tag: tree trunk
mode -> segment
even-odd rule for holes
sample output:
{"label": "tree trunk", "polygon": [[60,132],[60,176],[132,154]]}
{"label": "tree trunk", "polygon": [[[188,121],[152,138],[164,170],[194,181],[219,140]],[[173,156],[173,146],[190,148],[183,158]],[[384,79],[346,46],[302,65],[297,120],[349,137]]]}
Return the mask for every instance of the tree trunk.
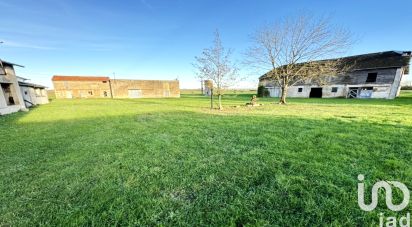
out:
{"label": "tree trunk", "polygon": [[213,88],[211,89],[210,90],[210,103],[211,107],[210,107],[212,111],[213,109],[213,94],[214,96],[213,92]]}
{"label": "tree trunk", "polygon": [[281,87],[281,96],[279,102],[279,104],[287,104],[286,101],[287,91],[288,87],[289,86],[285,85]]}
{"label": "tree trunk", "polygon": [[218,102],[219,110],[222,110],[223,109],[221,101],[221,96],[223,95],[219,94],[218,97]]}

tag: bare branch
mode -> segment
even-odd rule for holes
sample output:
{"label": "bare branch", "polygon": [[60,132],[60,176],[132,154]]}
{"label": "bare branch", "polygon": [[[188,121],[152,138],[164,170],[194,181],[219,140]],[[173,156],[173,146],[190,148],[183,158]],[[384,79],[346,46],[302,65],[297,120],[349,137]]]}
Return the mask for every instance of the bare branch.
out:
{"label": "bare branch", "polygon": [[318,18],[304,14],[300,16],[283,20],[270,26],[266,26],[256,31],[252,37],[253,45],[246,54],[246,64],[253,68],[267,70],[265,76],[276,82],[282,90],[282,95],[280,103],[285,103],[287,91],[288,87],[303,81],[319,81],[320,84],[328,80],[324,78],[333,76],[346,69],[338,59],[318,62],[318,60],[332,58],[345,52],[352,43],[351,34],[346,30],[333,25],[330,18],[323,17]]}
{"label": "bare branch", "polygon": [[197,71],[197,77],[203,80],[212,80],[217,94],[219,97],[219,108],[222,108],[220,100],[223,93],[224,89],[234,85],[239,81],[238,73],[238,69],[234,63],[233,64],[231,58],[233,50],[229,49],[226,50],[223,46],[221,42],[219,31],[215,31],[215,38],[212,47],[204,49],[200,56],[195,57],[196,61],[193,65]]}

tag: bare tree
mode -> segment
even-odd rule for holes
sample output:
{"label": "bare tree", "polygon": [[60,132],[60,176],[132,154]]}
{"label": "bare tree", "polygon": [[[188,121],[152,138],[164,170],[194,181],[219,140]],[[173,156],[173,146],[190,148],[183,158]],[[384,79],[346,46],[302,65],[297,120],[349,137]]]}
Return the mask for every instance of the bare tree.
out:
{"label": "bare tree", "polygon": [[203,50],[200,56],[195,57],[196,63],[193,64],[197,71],[197,77],[203,80],[207,79],[213,81],[214,90],[218,97],[218,105],[220,110],[223,109],[221,101],[224,90],[229,87],[234,85],[239,80],[238,75],[238,70],[234,63],[233,64],[231,59],[232,53],[231,49],[226,50],[223,46],[221,41],[219,32],[216,30],[213,46],[209,48]]}
{"label": "bare tree", "polygon": [[254,33],[252,37],[253,45],[246,53],[246,63],[261,72],[265,70],[267,78],[274,80],[281,90],[281,96],[278,104],[286,104],[286,99],[288,88],[300,82],[309,81],[317,81],[320,83],[325,83],[327,78],[329,78],[345,71],[347,68],[340,59],[320,60],[334,57],[345,52],[352,44],[351,34],[346,30],[334,26],[329,18],[317,18],[307,15],[302,15],[294,18],[287,18],[277,23],[262,28]]}

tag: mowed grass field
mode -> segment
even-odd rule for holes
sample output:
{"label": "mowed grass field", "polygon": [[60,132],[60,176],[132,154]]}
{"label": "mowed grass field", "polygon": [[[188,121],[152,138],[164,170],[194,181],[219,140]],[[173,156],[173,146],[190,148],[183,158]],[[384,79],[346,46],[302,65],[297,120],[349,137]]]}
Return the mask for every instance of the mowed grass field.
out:
{"label": "mowed grass field", "polygon": [[[69,100],[53,100],[50,104],[35,108],[30,111],[0,117],[0,226],[71,225],[208,226],[314,226],[321,225],[346,226],[378,224],[380,212],[390,215],[385,205],[384,194],[380,194],[379,206],[374,212],[363,212],[357,205],[357,175],[364,174],[367,187],[366,197],[370,198],[371,185],[380,180],[395,180],[403,182],[412,190],[412,92],[403,92],[401,97],[394,100],[300,99],[289,99],[289,104],[285,106],[274,104],[275,99],[260,99],[261,107],[248,108],[243,106],[252,94],[235,94],[224,96],[224,111],[210,110],[208,97],[186,94],[179,99]],[[409,205],[399,216],[412,209]]]}

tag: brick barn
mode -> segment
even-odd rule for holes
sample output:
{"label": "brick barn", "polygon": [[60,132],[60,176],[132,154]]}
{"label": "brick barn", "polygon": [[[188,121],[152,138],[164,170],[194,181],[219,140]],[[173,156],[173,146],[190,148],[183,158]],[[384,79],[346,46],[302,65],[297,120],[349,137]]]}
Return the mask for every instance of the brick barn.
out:
{"label": "brick barn", "polygon": [[66,99],[77,98],[164,98],[168,97],[179,98],[180,96],[179,80],[136,80],[116,79],[112,79],[102,76],[98,77],[94,76],[66,76],[54,75],[52,79],[55,92],[56,98],[61,99],[68,98]]}

